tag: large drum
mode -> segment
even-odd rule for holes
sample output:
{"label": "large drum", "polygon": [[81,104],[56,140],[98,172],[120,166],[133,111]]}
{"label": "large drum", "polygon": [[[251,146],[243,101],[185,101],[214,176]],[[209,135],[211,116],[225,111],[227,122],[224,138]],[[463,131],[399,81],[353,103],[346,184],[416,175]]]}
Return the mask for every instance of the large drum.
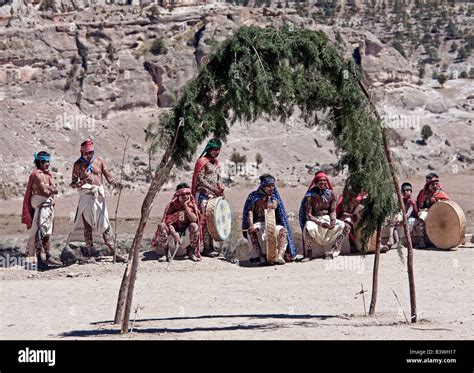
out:
{"label": "large drum", "polygon": [[465,236],[466,226],[466,219],[463,211],[455,202],[447,200],[445,201],[438,201],[429,209],[425,224],[426,229],[426,233],[431,242],[439,249],[449,249],[454,248],[462,242]]}
{"label": "large drum", "polygon": [[[358,252],[363,252],[362,239],[362,230],[360,229],[355,229],[354,235],[355,241],[355,245]],[[369,238],[365,252],[366,253],[375,253],[376,249],[376,232],[374,232],[374,234]]]}
{"label": "large drum", "polygon": [[273,264],[277,261],[278,257],[277,239],[276,230],[276,220],[275,209],[265,209],[265,234],[266,254],[266,258],[268,263]]}
{"label": "large drum", "polygon": [[208,230],[212,238],[216,241],[225,241],[230,237],[231,231],[232,218],[232,214],[229,203],[222,197],[211,198],[207,203],[206,210],[206,219]]}

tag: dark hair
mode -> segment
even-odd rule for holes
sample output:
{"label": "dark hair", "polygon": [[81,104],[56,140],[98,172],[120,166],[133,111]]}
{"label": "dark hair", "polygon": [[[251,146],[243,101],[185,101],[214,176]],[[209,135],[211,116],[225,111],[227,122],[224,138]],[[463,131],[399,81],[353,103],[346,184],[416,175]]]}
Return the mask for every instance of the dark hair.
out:
{"label": "dark hair", "polygon": [[[37,153],[37,157],[42,156],[50,156],[50,154],[48,152],[44,151],[39,151],[41,152]],[[40,160],[36,159],[34,161],[35,166],[39,169],[40,167]]]}
{"label": "dark hair", "polygon": [[264,179],[271,178],[276,179],[270,174],[264,174],[259,177],[261,183],[262,181],[263,183]]}
{"label": "dark hair", "polygon": [[177,191],[184,188],[188,188],[189,190],[190,186],[186,183],[181,183],[177,185],[176,190]]}
{"label": "dark hair", "polygon": [[402,191],[407,189],[412,190],[412,185],[410,183],[406,182],[405,182],[401,185],[401,189]]}
{"label": "dark hair", "polygon": [[432,172],[430,172],[430,173],[426,175],[426,179],[430,179],[430,180],[434,178],[434,177],[438,177],[438,175],[436,173]]}

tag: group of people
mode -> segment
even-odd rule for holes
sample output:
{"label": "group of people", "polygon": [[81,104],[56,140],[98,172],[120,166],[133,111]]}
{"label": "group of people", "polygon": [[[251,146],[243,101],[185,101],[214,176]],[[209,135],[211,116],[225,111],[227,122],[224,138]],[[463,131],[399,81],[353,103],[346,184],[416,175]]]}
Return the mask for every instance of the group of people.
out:
{"label": "group of people", "polygon": [[[242,234],[246,239],[252,254],[250,261],[261,264],[284,264],[288,262],[319,257],[330,259],[339,255],[344,245],[348,248],[348,252],[357,252],[360,233],[358,222],[366,193],[362,193],[354,198],[338,198],[327,174],[317,171],[300,204],[299,221],[302,232],[303,255],[297,255],[292,231],[284,203],[278,191],[275,178],[269,174],[262,175],[257,189],[249,194],[245,202],[242,215]],[[206,211],[209,200],[224,196],[225,188],[220,171],[219,156],[222,145],[219,139],[212,139],[208,143],[195,165],[191,186],[186,183],[179,183],[171,200],[166,206],[161,220],[152,239],[153,249],[165,260],[169,261],[175,256],[184,256],[195,262],[201,261],[202,256],[215,257],[219,255],[206,218]],[[113,188],[122,188],[107,169],[104,160],[95,155],[93,140],[87,140],[81,144],[81,156],[73,165],[71,187],[78,190],[80,196],[73,231],[82,230],[89,257],[94,256],[93,231],[100,233],[109,249],[114,254],[113,236],[109,221],[102,178],[104,177]],[[50,154],[41,152],[36,154],[34,161],[36,168],[30,176],[24,199],[22,220],[29,230],[29,239],[26,254],[32,258],[35,254],[39,265],[60,265],[50,254],[50,238],[53,230],[54,210],[54,197],[58,192],[50,167]],[[402,184],[401,189],[411,234],[416,246],[425,247],[431,245],[423,228],[428,209],[437,201],[449,199],[442,187],[436,174],[432,173],[426,176],[426,183],[415,201],[412,197],[412,185],[406,182]],[[387,233],[386,247],[403,243],[402,212],[388,220],[384,229]],[[269,263],[267,257],[266,213],[274,209],[275,222],[276,258]],[[116,255],[117,261],[126,262],[124,257]]]}
{"label": "group of people", "polygon": [[[75,217],[73,232],[78,230],[83,232],[88,257],[92,258],[98,254],[94,249],[93,232],[99,233],[103,238],[104,242],[111,252],[115,253],[113,235],[105,202],[105,194],[103,182],[103,176],[113,188],[122,189],[122,184],[115,179],[107,168],[105,162],[102,158],[95,155],[94,143],[89,139],[82,143],[80,149],[81,155],[73,165],[71,187],[78,190],[79,196],[79,202]],[[29,262],[37,264],[38,268],[44,268],[50,265],[56,266],[63,264],[51,256],[51,236],[53,232],[55,197],[59,192],[54,180],[54,176],[50,168],[51,155],[44,151],[34,154],[34,163],[36,168],[29,177],[23,202],[22,217],[22,223],[26,224],[29,234],[29,238],[26,249]],[[115,259],[119,262],[126,262],[126,258],[117,254]]]}

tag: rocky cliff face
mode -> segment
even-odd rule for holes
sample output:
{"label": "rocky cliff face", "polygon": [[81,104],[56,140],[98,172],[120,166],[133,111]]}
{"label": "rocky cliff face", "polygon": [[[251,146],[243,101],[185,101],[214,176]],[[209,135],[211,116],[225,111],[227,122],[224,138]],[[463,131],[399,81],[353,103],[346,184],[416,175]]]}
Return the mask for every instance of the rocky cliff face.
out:
{"label": "rocky cliff face", "polygon": [[[143,130],[149,122],[156,119],[158,113],[170,106],[184,84],[196,75],[201,64],[205,63],[212,44],[221,41],[241,26],[280,27],[285,24],[323,30],[347,58],[357,57],[366,77],[374,89],[380,87],[389,111],[396,111],[395,101],[399,106],[408,105],[407,110],[425,110],[430,100],[419,98],[432,92],[421,93],[414,83],[419,80],[415,64],[407,60],[396,50],[384,44],[371,32],[338,26],[325,26],[298,15],[292,9],[252,9],[221,4],[178,9],[172,12],[153,6],[120,6],[118,1],[108,3],[68,0],[47,2],[49,10],[39,11],[43,3],[13,0],[1,3],[0,54],[0,70],[1,130],[0,151],[2,194],[5,198],[22,192],[31,164],[32,152],[43,149],[53,153],[60,183],[65,186],[68,182],[71,164],[77,155],[80,142],[87,137],[94,137],[101,153],[107,157],[112,169],[117,171],[125,138],[128,134],[131,138],[126,178],[134,182],[132,188],[144,188],[148,162]],[[296,117],[290,123],[276,124],[270,129],[268,121],[259,122],[249,131],[245,124],[233,130],[223,157],[228,158],[233,150],[247,155],[251,162],[258,151],[264,158],[263,166],[289,183],[306,182],[308,172],[322,164],[329,164],[337,160],[323,130],[310,137],[303,123]],[[283,141],[292,154],[291,167],[285,154],[274,152]],[[444,100],[444,113],[464,99],[456,96],[453,102]],[[394,129],[394,142],[400,146],[400,133],[407,128]],[[460,106],[458,115],[472,116],[472,109]],[[177,171],[176,178],[189,177],[189,171]],[[408,86],[410,90],[405,98],[398,100],[400,94]],[[432,113],[441,110],[439,105],[431,105]],[[284,138],[268,136],[269,131]],[[414,168],[424,169],[421,161]],[[408,138],[417,136],[411,129]]]}

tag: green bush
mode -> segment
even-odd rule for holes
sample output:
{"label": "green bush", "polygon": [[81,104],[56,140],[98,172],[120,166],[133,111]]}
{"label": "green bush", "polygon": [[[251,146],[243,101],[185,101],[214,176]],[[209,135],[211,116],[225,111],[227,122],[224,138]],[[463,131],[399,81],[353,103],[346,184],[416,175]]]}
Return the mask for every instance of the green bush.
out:
{"label": "green bush", "polygon": [[149,50],[152,54],[157,55],[163,55],[167,54],[168,51],[162,38],[158,38],[158,37],[154,39],[151,46]]}
{"label": "green bush", "polygon": [[421,136],[424,142],[425,142],[429,139],[428,138],[432,136],[433,134],[431,127],[428,125],[424,125],[422,128],[421,132]]}
{"label": "green bush", "polygon": [[443,87],[445,83],[448,79],[448,75],[444,74],[439,74],[437,77],[437,79],[442,88],[443,88]]}

